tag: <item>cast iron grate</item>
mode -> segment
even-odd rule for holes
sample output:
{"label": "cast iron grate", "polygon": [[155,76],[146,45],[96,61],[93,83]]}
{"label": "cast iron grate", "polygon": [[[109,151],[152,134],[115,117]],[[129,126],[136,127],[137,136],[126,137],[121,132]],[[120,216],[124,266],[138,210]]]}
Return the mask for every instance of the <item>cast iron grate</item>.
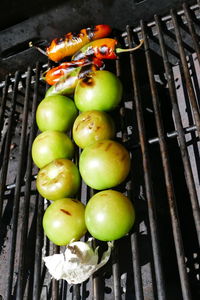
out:
{"label": "cast iron grate", "polygon": [[[200,58],[199,39],[200,28],[199,24],[200,8],[199,3],[190,7],[183,3],[182,11],[171,10],[167,16],[161,18],[156,15],[151,23],[146,24],[142,19],[137,28],[127,27],[123,35],[125,44],[130,47],[140,39],[144,38],[144,47],[137,52],[120,57],[116,62],[109,62],[106,66],[120,77],[124,86],[123,105],[113,114],[117,125],[117,139],[126,145],[132,156],[132,169],[128,180],[118,188],[129,196],[134,203],[137,213],[136,223],[131,233],[115,243],[110,262],[89,280],[80,285],[72,286],[63,281],[52,281],[42,262],[42,256],[62,251],[64,249],[52,245],[43,235],[41,224],[44,209],[48,204],[36,193],[34,176],[38,173],[31,159],[31,145],[37,133],[35,122],[35,111],[44,94],[46,88],[40,77],[45,67],[37,63],[35,69],[28,67],[24,75],[18,70],[12,78],[9,74],[1,85],[2,96],[0,114],[1,141],[0,158],[1,167],[0,180],[0,209],[1,219],[0,228],[1,234],[0,271],[0,294],[2,299],[127,299],[163,300],[168,299],[200,299],[199,251],[200,217],[199,211],[200,191],[200,151],[199,144],[200,122],[199,105],[200,93],[199,62]],[[85,203],[94,192],[83,183],[79,197]],[[78,160],[78,150],[75,159]]]}

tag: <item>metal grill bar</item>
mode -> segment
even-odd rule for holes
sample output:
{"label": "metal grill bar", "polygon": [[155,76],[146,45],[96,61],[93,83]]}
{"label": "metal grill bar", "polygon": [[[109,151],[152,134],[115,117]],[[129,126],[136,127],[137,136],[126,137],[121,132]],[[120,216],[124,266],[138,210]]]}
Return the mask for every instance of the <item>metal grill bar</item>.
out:
{"label": "metal grill bar", "polygon": [[[38,300],[40,299],[41,287],[41,273],[42,257],[43,235],[42,224],[42,220],[44,208],[43,199],[40,195],[38,198],[37,196],[37,214],[36,233],[35,254],[34,272],[33,287],[33,300]],[[34,92],[32,108],[32,115],[31,120],[32,120],[34,126],[35,115],[38,99],[39,82],[40,72],[40,67],[38,63],[36,66],[36,71],[34,88]],[[35,135],[35,129],[33,125],[30,133],[30,144],[31,146]],[[29,157],[32,159],[30,151],[30,147],[29,150]],[[30,173],[29,176],[31,175]]]}
{"label": "metal grill bar", "polygon": [[120,284],[120,273],[118,259],[119,261],[118,250],[118,246],[116,242],[114,244],[114,249],[112,251],[112,263],[113,281],[114,298],[115,300],[119,300],[121,299]]}
{"label": "metal grill bar", "polygon": [[197,56],[199,62],[200,64],[200,50],[199,41],[197,35],[195,31],[194,25],[192,19],[190,10],[187,4],[185,3],[183,3],[184,14],[185,14],[187,20],[187,24],[191,35],[193,40],[194,46]]}
{"label": "metal grill bar", "polygon": [[1,101],[0,114],[0,130],[4,129],[3,128],[3,123],[5,112],[6,98],[7,100],[8,91],[10,80],[9,76],[7,74],[5,81],[5,86],[3,90],[3,93]]}
{"label": "metal grill bar", "polygon": [[163,58],[165,71],[167,75],[167,79],[169,88],[170,97],[176,125],[178,133],[178,140],[180,145],[180,149],[184,167],[186,180],[189,193],[192,205],[193,212],[199,244],[200,244],[200,222],[199,207],[196,189],[195,190],[195,185],[193,176],[190,162],[187,150],[185,136],[181,120],[180,112],[178,107],[176,95],[174,79],[171,67],[169,62],[163,34],[161,23],[159,17],[155,15],[155,19],[158,32],[158,36],[161,49],[162,56]]}
{"label": "metal grill bar", "polygon": [[135,296],[136,300],[142,300],[144,299],[144,295],[142,285],[141,273],[140,262],[139,251],[137,234],[136,232],[131,235],[131,246],[133,261],[134,280],[135,292]]}
{"label": "metal grill bar", "polygon": [[171,11],[171,15],[174,26],[175,33],[177,42],[178,50],[179,48],[180,57],[182,65],[188,93],[190,100],[191,105],[193,110],[194,118],[196,123],[198,135],[200,136],[200,115],[198,106],[196,100],[196,98],[192,83],[188,67],[188,65],[185,52],[184,49],[183,42],[181,36],[180,30],[176,14],[172,9]]}
{"label": "metal grill bar", "polygon": [[[0,183],[0,217],[2,214],[3,202],[4,190],[6,178],[6,174],[8,165],[8,161],[7,159],[3,159],[2,174],[1,172]],[[5,82],[5,86],[3,92],[2,101],[0,111],[0,129],[2,132],[4,121],[5,109],[7,96],[8,92],[9,84],[9,76],[7,76]],[[9,147],[11,136],[10,138],[11,132],[11,119],[9,123],[8,130],[10,127],[10,129],[7,134],[7,141],[5,147],[8,151],[8,146]],[[1,141],[0,147],[1,145],[0,151],[3,152],[3,141]],[[14,112],[14,108],[11,113],[10,120]],[[8,152],[7,150],[6,154],[8,155]],[[13,105],[15,105],[14,102]]]}
{"label": "metal grill bar", "polygon": [[[120,282],[120,272],[119,261],[118,244],[116,241],[114,244],[114,247],[112,251],[112,266],[113,282],[114,298],[115,300],[119,300],[121,299]],[[120,66],[120,61],[118,60],[116,60],[115,69],[116,67],[116,75],[120,78],[121,73]],[[122,132],[124,132],[124,128],[122,128]],[[122,125],[122,121],[120,120],[121,125]]]}
{"label": "metal grill bar", "polygon": [[[23,119],[22,127],[20,143],[19,148],[19,156],[18,171],[16,181],[15,199],[13,208],[12,225],[12,234],[10,248],[9,270],[8,283],[8,290],[7,299],[9,299],[12,287],[13,273],[14,267],[14,263],[16,244],[17,229],[18,217],[20,200],[21,186],[22,178],[24,171],[24,161],[26,145],[26,132],[27,128],[28,112],[28,104],[30,89],[31,72],[32,72],[30,67],[29,70],[27,78],[26,83],[27,90],[26,88],[25,102],[22,121]],[[17,90],[16,88],[15,94],[17,97]],[[21,280],[20,277],[18,283],[22,281]],[[18,295],[18,296],[22,297],[22,294]],[[25,223],[25,227],[27,226]]]}
{"label": "metal grill bar", "polygon": [[93,279],[93,286],[92,295],[95,300],[101,300],[103,291],[102,292],[101,285],[101,280],[98,276],[94,276]]}
{"label": "metal grill bar", "polygon": [[183,245],[178,214],[174,189],[172,175],[170,166],[167,146],[164,137],[164,130],[159,102],[159,100],[154,77],[153,69],[150,52],[149,44],[147,38],[146,28],[144,23],[142,20],[141,23],[142,33],[144,37],[144,46],[147,65],[148,74],[149,78],[153,104],[155,115],[156,124],[159,138],[159,143],[162,160],[167,191],[169,204],[172,223],[175,244],[180,275],[183,295],[183,299],[191,299],[191,295],[188,280],[186,268],[185,263],[185,258]]}
{"label": "metal grill bar", "polygon": [[[59,299],[59,282],[57,280],[53,279],[52,280],[52,299],[57,300]],[[59,247],[55,245],[53,245],[53,254],[56,254],[60,252],[60,247]]]}
{"label": "metal grill bar", "polygon": [[[142,285],[142,281],[140,263],[140,258],[138,246],[138,234],[139,228],[138,224],[136,224],[134,233],[131,234],[130,238],[132,254],[133,266],[134,281],[135,295],[136,300],[142,300],[144,299],[144,295]],[[127,138],[127,128],[124,121],[125,121],[125,107],[123,104],[120,110],[120,122],[121,126],[120,127],[122,131],[122,142],[125,143]],[[116,60],[116,72],[117,76],[121,77],[120,66],[120,60]],[[132,188],[132,183],[130,183],[130,189],[127,190],[127,196],[133,201],[132,193],[131,193],[133,186]],[[118,295],[120,292],[120,286],[118,281],[117,287],[119,287],[115,289],[115,295]],[[133,178],[133,168],[131,168],[131,178]],[[121,296],[120,298],[116,298],[116,300],[121,299]],[[117,270],[120,268],[116,266]],[[117,261],[115,265],[118,265]],[[114,277],[114,272],[113,275]],[[118,280],[119,282],[119,277]]]}
{"label": "metal grill bar", "polygon": [[[130,54],[130,59],[132,78],[133,85],[134,91],[134,96],[136,111],[138,128],[141,147],[143,163],[144,175],[145,184],[148,207],[149,220],[150,224],[151,235],[153,254],[155,270],[156,279],[157,283],[157,291],[159,300],[163,300],[166,299],[165,288],[160,251],[159,240],[157,229],[157,225],[155,208],[154,203],[154,195],[151,176],[151,171],[148,152],[147,141],[145,131],[144,119],[143,118],[140,93],[137,76],[137,72],[134,54]],[[131,47],[131,40],[130,29],[128,26],[127,29],[129,47]]]}
{"label": "metal grill bar", "polygon": [[41,289],[41,279],[42,259],[42,250],[43,242],[42,244],[43,239],[42,222],[43,212],[44,210],[43,199],[40,195],[38,198],[37,196],[37,221],[36,234],[35,253],[34,273],[33,286],[33,300],[38,300],[40,299]]}
{"label": "metal grill bar", "polygon": [[[11,140],[11,132],[13,124],[13,120],[15,109],[17,93],[18,86],[20,78],[20,73],[18,70],[15,74],[15,82],[13,90],[12,99],[11,115],[10,115],[8,123],[8,128],[7,132],[6,141],[4,152],[4,156],[3,160],[2,171],[1,183],[2,189],[5,185],[6,177],[6,175],[8,168],[9,155],[10,151],[9,152]],[[10,247],[10,251],[9,262],[8,267],[10,272],[9,274],[10,276],[8,277],[9,279],[7,290],[7,300],[11,293],[12,285],[13,274],[14,262],[14,258],[15,248],[13,248],[11,243]],[[19,197],[20,190],[19,189],[19,182],[17,182],[16,185],[16,190],[15,195]],[[13,212],[18,209],[19,203],[18,204],[16,199],[13,209]],[[12,234],[16,236],[17,229],[16,225],[13,229]],[[2,197],[3,199],[3,195],[2,193]],[[17,198],[18,197],[14,198],[17,199]]]}
{"label": "metal grill bar", "polygon": [[[24,279],[24,269],[25,251],[26,237],[27,239],[28,224],[29,212],[28,212],[30,197],[30,191],[31,179],[29,175],[27,178],[26,185],[24,201],[22,211],[22,217],[23,221],[21,231],[20,253],[19,254],[19,269],[17,287],[17,299],[23,299]],[[21,139],[20,144],[21,162],[18,162],[24,165],[25,161],[24,161],[26,145],[27,130],[28,118],[29,107],[30,93],[30,87],[32,71],[30,67],[28,69],[28,75],[26,81],[26,88],[24,106],[23,116],[22,120],[22,124]],[[28,168],[29,166],[29,172],[30,174],[32,168],[32,164],[29,158]],[[22,180],[21,178],[20,183],[21,185]],[[22,165],[18,165],[21,167]]]}
{"label": "metal grill bar", "polygon": [[[38,92],[38,80],[39,76],[36,74],[37,77],[35,81],[35,85],[34,98],[32,104],[32,110],[31,121],[33,121],[33,125],[31,127],[30,137],[29,140],[27,166],[26,178],[25,191],[23,207],[22,216],[23,222],[21,232],[20,254],[19,259],[19,277],[17,289],[17,295],[18,299],[23,299],[25,276],[25,261],[26,243],[28,231],[28,227],[29,211],[28,212],[30,202],[32,175],[32,161],[31,150],[33,141],[36,133],[35,122],[34,123],[37,102]],[[25,113],[25,117],[28,112],[28,108],[30,97],[31,76],[32,72],[31,69],[28,69],[28,73],[26,85],[25,108],[24,106]],[[38,73],[39,69],[37,67],[37,73]]]}

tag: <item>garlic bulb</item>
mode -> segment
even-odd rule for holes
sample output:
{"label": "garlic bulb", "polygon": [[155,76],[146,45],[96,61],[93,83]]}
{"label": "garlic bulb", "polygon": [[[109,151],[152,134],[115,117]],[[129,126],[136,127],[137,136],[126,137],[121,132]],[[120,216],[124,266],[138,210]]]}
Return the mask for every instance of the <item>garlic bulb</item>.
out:
{"label": "garlic bulb", "polygon": [[108,241],[108,248],[103,254],[101,259],[98,264],[99,257],[98,252],[98,247],[96,247],[94,251],[91,245],[91,240],[87,241],[89,242],[85,242],[79,241],[73,242],[67,245],[65,252],[60,254],[56,254],[49,256],[43,258],[46,266],[53,278],[58,279],[56,280],[62,279],[66,280],[70,284],[76,284],[81,283],[88,279],[93,273],[106,264],[110,257],[112,247],[112,243]]}

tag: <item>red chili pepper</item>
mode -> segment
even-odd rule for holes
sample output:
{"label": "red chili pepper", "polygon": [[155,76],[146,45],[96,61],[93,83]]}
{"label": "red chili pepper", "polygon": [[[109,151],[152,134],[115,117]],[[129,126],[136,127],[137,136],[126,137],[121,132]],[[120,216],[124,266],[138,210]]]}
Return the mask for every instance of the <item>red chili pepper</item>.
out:
{"label": "red chili pepper", "polygon": [[108,25],[103,24],[101,25],[97,25],[93,27],[89,28],[83,29],[77,34],[72,33],[68,33],[63,37],[54,39],[46,50],[46,53],[51,60],[57,62],[68,56],[71,56],[84,46],[86,44],[94,40],[108,36],[111,32],[111,27]]}
{"label": "red chili pepper", "polygon": [[102,68],[103,66],[103,61],[100,60],[96,58],[94,58],[91,60],[88,58],[83,58],[83,59],[75,61],[65,62],[62,63],[58,66],[46,71],[46,72],[43,73],[43,79],[50,85],[52,85],[59,81],[60,78],[73,70],[78,67],[89,65],[93,64],[92,63],[98,67],[98,69]]}
{"label": "red chili pepper", "polygon": [[120,48],[117,48],[117,44],[118,44],[117,40],[108,38],[103,38],[105,39],[101,39],[93,41],[82,47],[72,58],[74,61],[82,59],[86,57],[95,58],[93,57],[100,59],[100,60],[109,59],[116,59],[118,53],[135,51],[136,49],[140,48],[143,43],[143,40],[140,41],[140,44],[133,48],[124,49]]}

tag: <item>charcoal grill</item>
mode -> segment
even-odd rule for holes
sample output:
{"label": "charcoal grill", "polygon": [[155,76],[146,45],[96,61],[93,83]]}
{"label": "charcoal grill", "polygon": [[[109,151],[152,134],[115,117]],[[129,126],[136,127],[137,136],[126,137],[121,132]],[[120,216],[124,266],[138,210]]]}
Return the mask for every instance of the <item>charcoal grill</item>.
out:
{"label": "charcoal grill", "polygon": [[[188,1],[183,3],[179,1],[168,1],[168,5],[159,9],[158,5],[153,7],[155,16],[150,7],[146,17],[139,13],[131,23],[128,10],[126,19],[118,23],[120,30],[114,31],[124,46],[132,48],[140,39],[144,39],[144,46],[136,52],[121,56],[114,62],[106,62],[106,67],[120,77],[124,86],[123,103],[113,114],[117,128],[116,139],[123,143],[132,155],[132,166],[130,174],[125,183],[116,188],[128,195],[135,205],[137,217],[136,222],[130,234],[115,242],[111,257],[108,263],[88,280],[80,285],[70,285],[65,281],[52,280],[42,261],[43,256],[61,252],[64,248],[53,245],[44,235],[41,224],[44,211],[48,204],[37,192],[35,186],[35,177],[37,170],[32,161],[31,154],[31,146],[37,133],[35,114],[38,103],[42,100],[47,87],[41,78],[41,74],[47,68],[49,61],[34,49],[28,49],[26,41],[6,51],[1,49],[0,85],[1,93],[0,122],[1,137],[0,144],[0,162],[1,166],[0,181],[0,247],[0,300],[21,299],[92,299],[99,300],[103,299],[170,300],[200,300],[200,269],[199,265],[200,221],[199,203],[200,199],[200,149],[199,145],[200,125],[199,103],[200,99],[200,66],[200,49],[199,45],[200,23],[200,2]],[[83,183],[79,196],[85,204],[94,192]],[[151,1],[133,1],[135,5],[148,5]],[[1,37],[5,42],[5,34],[8,30],[3,29]],[[79,150],[77,150],[74,161],[78,161]],[[106,244],[96,241],[103,249]],[[15,26],[23,27],[25,23],[21,23]],[[123,22],[130,25],[123,28]]]}

